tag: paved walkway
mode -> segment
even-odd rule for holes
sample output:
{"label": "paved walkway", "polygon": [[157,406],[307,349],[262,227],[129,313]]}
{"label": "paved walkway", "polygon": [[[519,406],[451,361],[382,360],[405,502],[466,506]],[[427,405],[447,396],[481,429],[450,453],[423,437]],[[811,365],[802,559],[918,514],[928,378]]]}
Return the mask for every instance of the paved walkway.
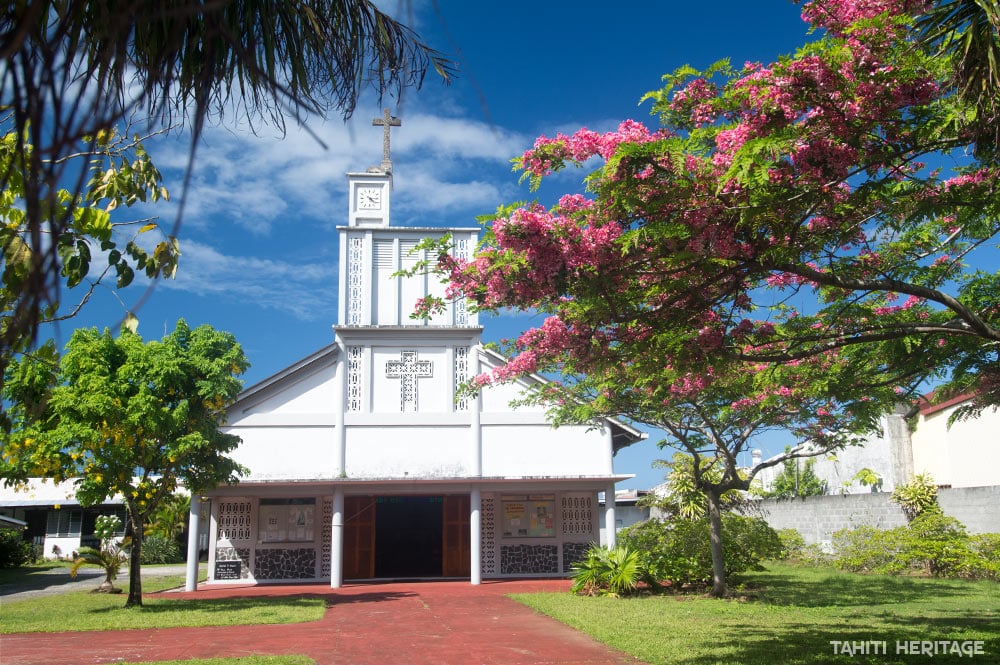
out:
{"label": "paved walkway", "polygon": [[324,585],[205,587],[194,593],[169,593],[172,599],[294,595],[326,598],[328,610],[321,621],[296,624],[11,635],[0,635],[0,662],[4,665],[89,665],[127,661],[147,661],[266,654],[304,654],[323,665],[638,665],[637,659],[613,650],[560,623],[540,615],[506,597],[507,593],[568,590],[567,580],[526,580],[518,581],[488,581],[475,588],[467,582],[431,582],[351,585],[335,591]]}
{"label": "paved walkway", "polygon": [[[35,570],[18,579],[17,583],[0,584],[0,604],[30,598],[92,589],[97,587],[103,580],[105,574],[103,570],[95,567],[86,566],[80,569],[76,578],[71,577],[67,566]],[[144,580],[159,576],[184,575],[187,567],[181,565],[170,565],[166,566],[143,566],[142,575]],[[128,567],[124,566],[114,584],[127,590],[129,577]],[[0,665],[4,665],[1,658]]]}

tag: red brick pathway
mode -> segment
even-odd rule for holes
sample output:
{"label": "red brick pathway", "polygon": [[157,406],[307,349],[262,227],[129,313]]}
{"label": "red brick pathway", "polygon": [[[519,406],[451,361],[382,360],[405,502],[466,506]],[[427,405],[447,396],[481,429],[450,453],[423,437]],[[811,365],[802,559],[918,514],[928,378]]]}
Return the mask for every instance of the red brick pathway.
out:
{"label": "red brick pathway", "polygon": [[635,665],[638,661],[505,597],[508,593],[568,590],[567,580],[527,580],[523,581],[489,581],[475,588],[467,582],[440,582],[352,585],[335,591],[322,585],[240,587],[205,587],[196,592],[170,594],[171,598],[216,598],[258,596],[301,595],[326,598],[328,610],[320,621],[298,624],[7,635],[0,636],[0,664],[5,665],[88,665],[126,661],[149,661],[261,654],[305,654],[321,665]]}

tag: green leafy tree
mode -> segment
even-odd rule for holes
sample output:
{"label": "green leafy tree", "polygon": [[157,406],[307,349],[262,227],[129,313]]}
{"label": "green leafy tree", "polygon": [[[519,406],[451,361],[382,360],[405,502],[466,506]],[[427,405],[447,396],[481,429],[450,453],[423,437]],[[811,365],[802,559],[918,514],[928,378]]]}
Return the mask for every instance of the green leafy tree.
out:
{"label": "green leafy tree", "polygon": [[[582,129],[570,135],[543,136],[514,163],[534,188],[568,166],[597,165],[585,178],[586,195],[569,191],[548,207],[539,202],[501,206],[491,218],[476,256],[467,261],[441,250],[436,266],[449,280],[448,293],[483,311],[524,310],[544,315],[543,323],[513,343],[508,364],[472,382],[473,388],[534,373],[563,376],[528,397],[552,405],[555,421],[589,422],[612,414],[663,429],[671,445],[692,455],[697,483],[708,499],[716,576],[713,593],[725,591],[719,493],[746,488],[756,470],[741,476],[736,458],[766,428],[790,430],[800,445],[763,463],[771,467],[795,456],[824,454],[877,427],[877,418],[933,377],[947,380],[950,391],[972,391],[976,396],[967,413],[1000,403],[1000,276],[989,248],[1000,228],[1000,167],[986,157],[970,156],[977,138],[966,120],[976,111],[956,92],[951,58],[923,47],[913,23],[924,2],[879,3],[833,0],[803,3],[803,15],[816,29],[817,39],[770,64],[750,63],[737,71],[724,60],[702,72],[686,66],[665,77],[665,86],[646,95],[659,127],[628,120],[606,134]],[[422,315],[444,303],[428,297],[416,313]],[[703,472],[718,464],[722,472],[717,482]]]}
{"label": "green leafy tree", "polygon": [[70,570],[71,577],[76,577],[80,568],[84,565],[95,565],[101,567],[105,572],[105,581],[97,588],[100,593],[117,593],[121,591],[113,585],[122,567],[128,560],[128,556],[119,544],[115,541],[116,535],[121,529],[122,523],[120,518],[115,515],[102,515],[95,520],[95,534],[100,542],[100,546],[96,548],[85,546],[79,548],[78,555],[74,560]]}
{"label": "green leafy tree", "polygon": [[[16,405],[44,403],[42,413],[14,419],[17,425],[0,448],[0,470],[5,478],[51,477],[58,481],[76,478],[77,497],[82,505],[93,505],[119,495],[125,500],[132,529],[129,594],[125,607],[142,605],[140,566],[144,529],[161,505],[170,498],[181,482],[191,491],[200,491],[222,483],[236,482],[245,470],[227,455],[241,442],[237,436],[219,431],[227,409],[241,390],[240,376],[249,366],[242,350],[231,334],[203,325],[192,330],[182,319],[172,332],[159,341],[144,342],[138,334],[124,328],[116,338],[108,330],[79,329],[72,336],[57,366],[34,356],[13,362],[8,371],[5,395],[19,416],[27,407]],[[45,348],[52,362],[55,353],[51,346]],[[43,402],[24,402],[34,396]]]}
{"label": "green leafy tree", "polygon": [[[826,386],[849,374],[851,365],[832,354],[787,367],[701,376],[679,372],[650,353],[635,353],[622,344],[610,351],[614,360],[603,356],[581,362],[569,352],[550,363],[536,364],[532,370],[561,373],[562,379],[527,387],[520,402],[544,404],[553,423],[591,423],[614,415],[661,430],[666,438],[659,444],[681,451],[673,460],[670,491],[662,503],[678,515],[705,515],[712,563],[712,594],[721,598],[728,593],[723,513],[742,505],[740,494],[749,490],[757,473],[791,459],[821,455],[858,442],[877,422],[882,409],[877,401],[869,399],[843,402],[832,396]],[[738,461],[752,450],[761,437],[791,431],[800,444],[746,469]],[[507,379],[505,372],[518,371],[517,358],[493,374],[475,378],[474,386]],[[568,333],[559,344],[568,352],[578,343]],[[532,338],[530,330],[520,341]]]}
{"label": "green leafy tree", "polygon": [[[541,138],[515,162],[533,186],[571,165],[600,164],[585,178],[589,197],[569,192],[550,208],[537,203],[500,207],[473,261],[442,258],[438,266],[450,277],[452,291],[488,310],[510,307],[540,311],[558,320],[527,337],[512,365],[521,372],[565,356],[594,364],[640,353],[698,377],[726,368],[757,372],[756,366],[785,366],[834,351],[854,364],[843,380],[829,380],[828,387],[850,401],[892,386],[904,397],[916,395],[926,379],[946,380],[942,396],[966,391],[976,395],[963,413],[969,416],[1000,402],[1000,278],[992,250],[1000,225],[1000,166],[988,156],[975,156],[976,135],[966,121],[977,112],[955,89],[952,56],[923,48],[912,16],[924,3],[804,2],[803,13],[823,36],[771,64],[751,63],[737,71],[723,61],[701,72],[686,66],[665,77],[665,86],[646,95],[660,127],[625,120],[617,130],[601,134],[587,130]],[[574,343],[565,353],[557,344],[559,335]]]}
{"label": "green leafy tree", "polygon": [[772,481],[769,488],[759,493],[763,498],[789,498],[811,496],[818,496],[826,494],[827,484],[814,473],[815,459],[808,459],[801,465],[798,460],[790,459],[785,461],[781,470]]}
{"label": "green leafy tree", "polygon": [[[89,197],[93,186],[89,162],[74,157],[101,154],[116,128],[138,125],[141,133],[165,131],[186,123],[191,129],[189,168],[204,125],[234,116],[254,129],[262,122],[284,129],[287,117],[296,123],[333,114],[350,117],[363,90],[370,86],[380,98],[420,85],[431,68],[447,83],[453,73],[452,63],[368,0],[304,1],[134,2],[43,0],[9,3],[0,12],[0,133],[10,143],[0,165],[0,208],[16,211],[18,229],[2,238],[5,261],[15,260],[3,276],[9,311],[0,332],[0,371],[10,355],[32,344],[40,321],[56,308],[61,285],[78,280],[91,256],[80,241],[106,244],[107,222]],[[124,177],[150,178],[152,166],[140,156],[140,167],[127,176],[124,165],[117,172]],[[110,260],[122,282],[129,280],[122,258]]]}

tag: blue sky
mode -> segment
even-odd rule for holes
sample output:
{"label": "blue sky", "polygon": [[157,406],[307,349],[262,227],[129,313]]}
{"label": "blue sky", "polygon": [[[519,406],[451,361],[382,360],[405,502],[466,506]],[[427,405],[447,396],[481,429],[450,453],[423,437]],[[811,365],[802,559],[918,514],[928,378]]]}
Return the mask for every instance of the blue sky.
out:
{"label": "blue sky", "polygon": [[[768,62],[802,44],[808,38],[796,5],[786,0],[691,2],[645,0],[507,1],[438,0],[413,0],[402,12],[426,41],[459,60],[460,76],[448,87],[429,74],[423,89],[382,101],[403,121],[391,138],[394,169],[393,224],[419,226],[468,226],[500,204],[534,197],[511,170],[509,160],[531,145],[537,135],[588,129],[609,130],[627,117],[649,122],[648,106],[637,106],[642,94],[659,86],[661,75],[687,63],[700,68],[726,56],[737,66],[748,60]],[[337,310],[337,226],[347,224],[346,174],[380,162],[382,129],[371,126],[371,119],[382,114],[378,101],[369,95],[360,103],[352,120],[311,121],[308,128],[326,144],[326,149],[308,132],[291,126],[284,137],[271,127],[210,127],[198,149],[180,234],[183,255],[176,280],[158,283],[147,293],[141,279],[115,296],[103,288],[80,316],[55,332],[62,344],[76,326],[115,327],[127,309],[146,298],[138,312],[142,336],[159,339],[181,316],[194,326],[203,323],[234,333],[253,364],[245,379],[249,386],[331,342]],[[152,140],[146,145],[172,193],[173,202],[138,211],[157,216],[169,228],[176,214],[189,143],[183,134]],[[661,480],[663,472],[648,465],[661,455],[650,439],[618,454],[616,471],[638,475],[622,486],[648,488]],[[487,340],[507,336],[541,321],[525,316],[484,321]],[[585,172],[572,170],[553,181],[552,192],[577,190]],[[387,1],[382,7],[395,13],[396,3]]]}

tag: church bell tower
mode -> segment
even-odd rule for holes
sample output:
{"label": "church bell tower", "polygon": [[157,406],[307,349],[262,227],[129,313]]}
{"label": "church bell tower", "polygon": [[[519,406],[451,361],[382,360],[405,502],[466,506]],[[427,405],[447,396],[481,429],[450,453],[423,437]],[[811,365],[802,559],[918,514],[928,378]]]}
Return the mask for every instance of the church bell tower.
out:
{"label": "church bell tower", "polygon": [[348,172],[349,202],[348,226],[340,226],[340,299],[336,334],[348,360],[344,407],[349,421],[357,414],[389,414],[393,413],[452,414],[470,409],[466,398],[456,399],[456,392],[474,369],[473,358],[481,333],[476,314],[467,309],[464,300],[446,301],[446,308],[427,319],[411,318],[418,301],[429,296],[444,298],[446,292],[439,276],[422,271],[406,276],[399,274],[436,258],[418,247],[423,239],[450,236],[454,257],[471,260],[479,229],[391,225],[390,204],[393,182],[393,170],[389,149],[390,128],[401,125],[386,109],[383,117],[374,119],[372,124],[383,128],[383,162],[363,172]]}

